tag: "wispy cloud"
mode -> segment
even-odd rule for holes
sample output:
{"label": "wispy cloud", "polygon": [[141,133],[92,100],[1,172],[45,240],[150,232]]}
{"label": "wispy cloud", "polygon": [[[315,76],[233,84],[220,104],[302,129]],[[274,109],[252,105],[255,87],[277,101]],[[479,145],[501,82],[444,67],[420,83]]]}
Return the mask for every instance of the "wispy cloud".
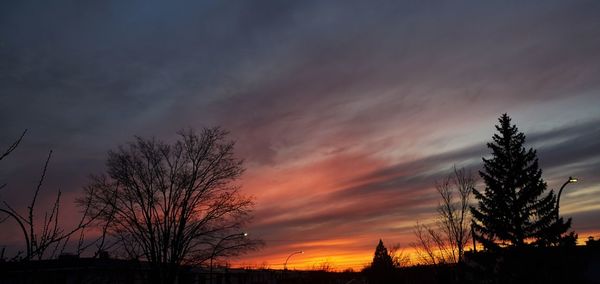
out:
{"label": "wispy cloud", "polygon": [[[55,149],[47,186],[51,190],[62,188],[69,197],[78,194],[88,174],[102,171],[106,152],[138,135],[171,139],[179,128],[222,125],[237,142],[236,152],[245,159],[248,170],[242,181],[244,190],[258,198],[253,233],[267,239],[283,239],[289,242],[272,243],[247,261],[270,261],[300,243],[353,239],[361,240],[345,248],[364,255],[375,244],[363,241],[383,237],[402,244],[410,241],[411,224],[417,219],[430,219],[437,201],[432,183],[445,176],[453,164],[477,171],[499,114],[508,112],[537,150],[548,186],[556,189],[569,174],[581,177],[581,182],[568,189],[592,192],[598,187],[599,152],[600,58],[600,5],[592,1],[504,1],[500,2],[456,1],[401,3],[396,1],[292,2],[268,1],[259,3],[208,1],[165,4],[159,1],[128,2],[110,1],[92,5],[64,1],[41,3],[23,1],[0,4],[0,97],[6,107],[0,112],[1,144],[6,145],[25,128],[31,129],[23,144],[0,169],[0,178],[9,184],[3,197],[22,204],[34,183],[47,150]],[[575,230],[598,228],[592,217],[597,211],[594,195],[563,195],[564,213],[573,212]],[[326,258],[313,254],[311,259]]]}

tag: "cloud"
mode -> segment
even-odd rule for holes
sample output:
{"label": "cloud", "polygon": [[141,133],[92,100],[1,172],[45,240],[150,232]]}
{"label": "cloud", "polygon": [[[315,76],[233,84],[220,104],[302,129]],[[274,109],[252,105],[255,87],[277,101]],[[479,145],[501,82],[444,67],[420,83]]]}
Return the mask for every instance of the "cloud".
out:
{"label": "cloud", "polygon": [[[31,129],[23,144],[0,169],[0,177],[15,193],[8,197],[18,204],[27,199],[27,192],[13,189],[30,188],[49,149],[55,150],[47,188],[60,188],[73,195],[79,192],[88,174],[102,172],[106,152],[132,139],[133,134],[170,140],[179,128],[221,125],[237,140],[236,153],[245,159],[248,170],[242,182],[245,191],[258,197],[255,224],[259,234],[289,239],[310,234],[325,238],[339,238],[339,234],[373,238],[386,234],[399,234],[398,241],[408,241],[411,222],[418,218],[428,219],[436,202],[432,182],[445,176],[453,164],[477,170],[499,114],[508,112],[527,135],[529,144],[536,147],[548,186],[556,189],[569,174],[583,178],[579,186],[588,191],[600,182],[594,175],[598,168],[598,98],[600,70],[600,4],[587,1],[500,2],[450,1],[412,3],[347,1],[343,4],[318,1],[287,2],[275,1],[260,2],[186,1],[178,3],[110,1],[91,5],[68,1],[41,3],[23,1],[0,4],[0,97],[6,107],[0,113],[1,145],[7,145],[25,128]],[[582,201],[564,196],[565,208]]]}
{"label": "cloud", "polygon": [[[279,198],[277,204],[259,204],[256,223],[252,227],[256,234],[268,240],[275,238],[273,252],[286,249],[289,243],[294,244],[312,240],[325,240],[343,237],[360,238],[376,235],[389,237],[406,245],[412,238],[412,229],[416,221],[428,222],[435,214],[438,198],[434,188],[434,182],[448,175],[453,164],[470,168],[476,177],[481,164],[481,157],[486,154],[485,141],[454,151],[387,166],[381,163],[372,170],[349,179],[339,178],[339,182],[331,184],[321,180],[319,189],[285,188],[286,193],[293,194],[288,198]],[[589,160],[600,161],[600,153],[597,146],[590,148],[586,146],[591,141],[597,141],[597,120],[574,125],[569,125],[543,132],[527,134],[529,143],[536,149],[536,144],[546,145],[538,151],[538,156],[543,162],[544,178],[550,181],[550,188],[557,188],[557,182],[563,183],[562,176],[556,174],[565,171],[575,165],[580,165],[577,170],[569,170],[569,175],[589,177],[588,185],[596,186],[598,182],[591,173],[598,170],[598,163],[584,163]],[[576,231],[589,231],[595,226],[587,217],[598,209],[592,206],[599,202],[591,194],[577,197],[563,197],[561,211],[575,220],[574,227]],[[584,151],[588,155],[574,155],[560,163],[554,163],[552,153],[568,153],[566,146]],[[351,164],[357,168],[361,168],[361,160],[354,159]],[[297,200],[292,196],[299,193],[311,196]],[[297,171],[311,176],[311,171],[301,167]],[[581,208],[587,206],[582,213],[575,213],[573,206]],[[544,144],[545,141],[562,141],[554,144]],[[333,175],[328,178],[336,180],[337,176]],[[337,164],[349,164],[337,160]],[[282,243],[277,240],[288,240]]]}

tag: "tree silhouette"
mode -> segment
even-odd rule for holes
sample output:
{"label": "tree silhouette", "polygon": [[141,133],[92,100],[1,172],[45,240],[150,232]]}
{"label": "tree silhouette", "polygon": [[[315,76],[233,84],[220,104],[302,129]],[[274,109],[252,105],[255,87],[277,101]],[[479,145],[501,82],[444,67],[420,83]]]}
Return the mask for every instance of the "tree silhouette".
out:
{"label": "tree silhouette", "polygon": [[526,241],[531,240],[533,244],[544,246],[559,242],[561,235],[567,231],[570,226],[571,220],[564,222],[563,218],[557,219],[555,209],[556,199],[553,191],[546,192],[547,186],[541,176],[542,172],[538,166],[538,161],[535,150],[524,148],[525,135],[518,131],[517,127],[511,124],[511,119],[506,113],[499,118],[499,123],[496,127],[498,133],[493,135],[493,142],[486,145],[493,151],[490,159],[483,158],[484,167],[480,174],[485,183],[485,189],[482,193],[474,189],[473,194],[478,201],[477,207],[471,207],[474,223],[475,239],[482,243],[486,249],[496,248],[500,245],[521,247],[527,245]]}
{"label": "tree silhouette", "polygon": [[149,261],[152,268],[152,282],[173,283],[177,281],[178,267],[182,264],[201,264],[218,256],[231,256],[258,245],[240,234],[242,226],[248,221],[251,208],[253,204],[251,199],[240,194],[237,186],[231,184],[243,173],[242,161],[234,157],[233,151],[234,143],[225,140],[226,132],[218,128],[210,128],[202,131],[199,135],[191,131],[181,131],[179,140],[171,144],[137,137],[135,141],[108,154],[107,174],[93,177],[86,189],[86,198],[91,201],[93,211],[101,213],[99,224],[127,257]]}
{"label": "tree silhouette", "polygon": [[471,236],[470,226],[471,220],[469,209],[469,204],[475,184],[475,179],[470,171],[466,171],[464,168],[458,169],[454,166],[453,171],[454,172],[441,181],[436,181],[436,189],[440,196],[440,200],[437,208],[438,218],[434,224],[421,224],[417,222],[413,231],[418,241],[412,244],[421,262],[428,264],[455,263],[462,261],[465,248]]}
{"label": "tree silhouette", "polygon": [[382,240],[380,239],[375,251],[371,267],[375,270],[388,270],[393,268],[394,264],[392,258],[389,254],[387,249],[384,245]]}
{"label": "tree silhouette", "polygon": [[378,284],[389,283],[394,277],[395,268],[393,260],[387,249],[384,245],[382,240],[380,239],[375,251],[374,255],[373,260],[370,266],[365,269],[366,274],[369,279],[369,283],[374,284]]}
{"label": "tree silhouette", "polygon": [[[43,221],[39,217],[38,202],[47,172],[49,163],[52,155],[52,151],[50,151],[46,159],[37,185],[34,191],[29,204],[25,210],[14,207],[4,200],[0,200],[0,224],[9,221],[17,225],[25,244],[24,251],[20,250],[7,260],[39,260],[53,258],[63,253],[72,236],[79,234],[79,239],[75,248],[78,255],[94,242],[84,243],[84,233],[87,226],[97,217],[89,215],[89,204],[84,202],[82,204],[82,215],[79,222],[74,228],[67,230],[61,226],[59,217],[61,212],[60,208],[62,192],[58,190],[55,200],[50,209],[43,212]],[[25,129],[20,137],[7,148],[0,156],[0,161],[6,157],[17,148],[27,132]],[[0,261],[4,260],[4,248],[0,254]],[[1,184],[0,189],[6,188],[6,184]]]}

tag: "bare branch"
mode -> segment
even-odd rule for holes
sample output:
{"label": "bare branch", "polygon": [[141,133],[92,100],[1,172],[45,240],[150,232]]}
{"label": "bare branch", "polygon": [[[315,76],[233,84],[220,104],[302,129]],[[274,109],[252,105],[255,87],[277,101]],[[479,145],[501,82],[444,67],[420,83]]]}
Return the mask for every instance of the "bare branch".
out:
{"label": "bare branch", "polygon": [[225,235],[238,234],[249,219],[252,202],[251,198],[239,194],[237,186],[233,184],[243,172],[242,161],[233,156],[233,143],[225,140],[226,132],[218,128],[209,128],[197,134],[190,130],[179,132],[180,139],[169,145],[158,140],[136,137],[134,141],[108,153],[107,174],[91,178],[90,184],[86,188],[86,200],[89,200],[91,214],[100,216],[95,224],[102,230],[97,249],[102,250],[108,236],[117,243],[113,247],[128,257],[145,259],[154,265],[159,278],[164,279],[174,276],[171,268],[183,264],[201,263],[208,256],[231,256],[255,247],[257,243],[245,238],[220,242]]}
{"label": "bare branch", "polygon": [[[26,245],[27,252],[27,256],[31,256],[31,245],[29,235],[22,219],[24,219],[17,214],[15,214],[14,210],[8,210],[1,208],[0,207],[0,212],[3,212],[7,214],[14,220],[15,220],[21,229],[22,230]],[[20,255],[20,253],[16,256],[14,257],[16,257]]]}
{"label": "bare branch", "polygon": [[0,160],[4,159],[7,156],[18,147],[18,146],[27,132],[27,129],[25,129],[17,140],[10,145],[4,152],[4,153],[0,155]]}
{"label": "bare branch", "polygon": [[417,224],[414,231],[418,241],[414,246],[420,255],[421,261],[432,264],[462,261],[466,245],[471,237],[469,204],[475,184],[475,180],[470,172],[454,167],[453,173],[440,182],[436,182],[436,189],[440,197],[437,212],[437,221],[434,226]]}

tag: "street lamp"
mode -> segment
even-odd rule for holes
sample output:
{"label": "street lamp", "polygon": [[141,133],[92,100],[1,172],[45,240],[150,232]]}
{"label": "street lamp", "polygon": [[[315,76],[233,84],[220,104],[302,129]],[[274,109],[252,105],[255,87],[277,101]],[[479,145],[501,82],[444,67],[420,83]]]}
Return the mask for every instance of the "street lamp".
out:
{"label": "street lamp", "polygon": [[[248,233],[244,232],[245,233],[238,233],[227,236],[221,239],[214,247],[210,257],[210,266],[209,275],[210,283],[213,283],[213,260],[217,254],[218,248],[220,247],[221,243],[227,240],[235,239],[233,238],[236,237],[243,237],[241,238],[248,236]],[[223,248],[223,249],[218,252],[222,252],[225,248]]]}
{"label": "street lamp", "polygon": [[297,251],[292,253],[286,258],[286,260],[284,264],[284,270],[287,270],[287,265],[288,261],[291,257],[292,256],[298,254],[302,254],[305,252],[301,251]]}
{"label": "street lamp", "polygon": [[575,183],[579,180],[578,179],[570,176],[568,180],[562,185],[560,189],[557,197],[556,210],[556,217],[558,220],[559,216],[559,204],[561,195],[563,190],[567,184],[571,183]]}
{"label": "street lamp", "polygon": [[471,236],[473,244],[473,252],[477,252],[476,246],[475,231],[474,227],[475,225],[473,221],[472,221],[470,226],[471,232]]}

